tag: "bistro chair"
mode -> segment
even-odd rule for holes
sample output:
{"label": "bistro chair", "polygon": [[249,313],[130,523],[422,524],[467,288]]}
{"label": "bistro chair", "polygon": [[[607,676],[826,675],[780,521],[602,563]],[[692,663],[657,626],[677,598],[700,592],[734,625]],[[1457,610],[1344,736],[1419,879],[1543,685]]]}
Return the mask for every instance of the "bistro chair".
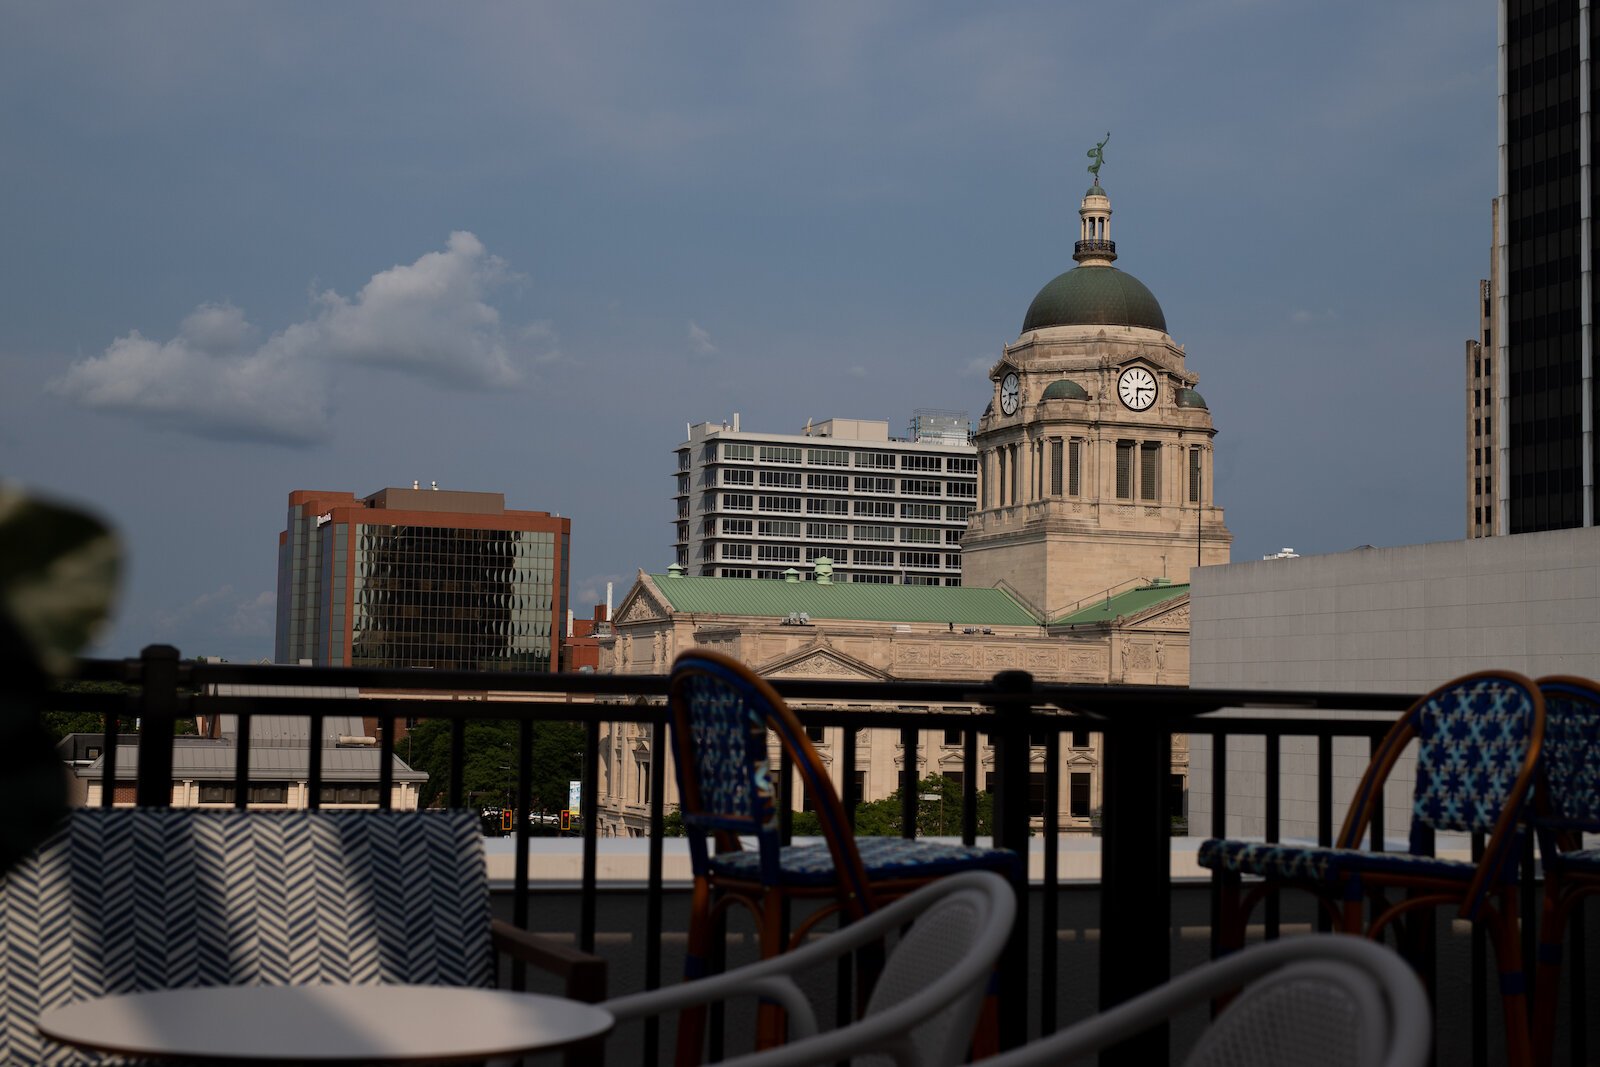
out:
{"label": "bistro chair", "polygon": [[1600,849],[1584,849],[1582,834],[1600,832],[1600,688],[1592,680],[1556,675],[1538,680],[1546,705],[1547,723],[1543,749],[1544,790],[1535,800],[1532,819],[1538,835],[1544,875],[1544,893],[1540,928],[1534,1002],[1534,1044],[1538,1063],[1550,1063],[1556,1026],[1563,942],[1570,917],[1585,899],[1600,892]]}
{"label": "bistro chair", "polygon": [[[1395,724],[1382,741],[1357,789],[1343,826],[1333,847],[1211,839],[1200,846],[1199,863],[1221,875],[1221,945],[1226,952],[1242,946],[1249,915],[1261,897],[1289,886],[1313,892],[1341,931],[1379,939],[1390,923],[1424,909],[1454,905],[1460,918],[1485,924],[1495,945],[1509,1061],[1525,1065],[1532,1058],[1515,892],[1523,819],[1539,762],[1545,727],[1545,703],[1533,681],[1515,673],[1494,671],[1467,675],[1420,698]],[[1387,778],[1404,748],[1418,741],[1409,851],[1396,853],[1363,848]],[[1487,833],[1483,858],[1477,863],[1429,856],[1431,832],[1436,830]],[[1241,875],[1257,876],[1263,880],[1242,894]],[[1390,905],[1385,890],[1404,890],[1407,896]],[[1368,923],[1364,913],[1369,897],[1377,904],[1375,917]]]}
{"label": "bistro chair", "polygon": [[1429,1063],[1433,1016],[1425,989],[1415,974],[1392,950],[1365,940],[1340,934],[1317,934],[1265,942],[1204,965],[1134,999],[1038,1041],[983,1062],[986,1067],[1051,1067],[1074,1063],[1167,1020],[1182,1010],[1245,987],[1211,1023],[1181,1063],[1186,1067],[1414,1067]]}
{"label": "bistro chair", "polygon": [[[705,649],[690,649],[676,658],[669,685],[673,754],[694,879],[685,967],[686,979],[701,977],[716,920],[735,904],[746,908],[756,921],[761,959],[769,959],[801,940],[823,917],[840,912],[850,922],[858,922],[885,902],[947,875],[966,870],[989,870],[1011,877],[1019,861],[1013,852],[896,837],[855,837],[824,765],[794,714],[771,686],[737,660]],[[769,745],[771,735],[789,756],[822,827],[822,843],[785,846],[780,839],[777,785]],[[679,1019],[678,1063],[698,1063],[703,1038],[704,1012],[688,1010]],[[796,898],[829,900],[784,938],[785,903]],[[776,1041],[777,1012],[764,1011],[762,1029],[765,1041]],[[744,849],[741,836],[755,839],[755,849]]]}
{"label": "bistro chair", "polygon": [[[964,1062],[990,973],[1009,937],[1017,905],[1009,881],[989,871],[968,871],[937,880],[833,934],[776,957],[693,982],[607,1001],[601,1005],[620,1022],[720,1001],[758,997],[777,1002],[786,1010],[789,1043],[722,1061],[728,1067],[776,1067],[823,1064],[885,1056],[901,1067],[950,1067]],[[861,1019],[829,1031],[819,1031],[815,1011],[796,977],[887,938],[896,938]]]}

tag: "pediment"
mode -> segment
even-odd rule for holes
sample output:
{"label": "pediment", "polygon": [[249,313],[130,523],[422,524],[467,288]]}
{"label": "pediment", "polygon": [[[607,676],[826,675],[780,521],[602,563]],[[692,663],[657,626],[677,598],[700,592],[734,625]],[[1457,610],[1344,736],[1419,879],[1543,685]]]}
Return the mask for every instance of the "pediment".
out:
{"label": "pediment", "polygon": [[891,680],[891,675],[861,660],[834,649],[822,638],[807,645],[769,661],[757,667],[757,672],[765,678],[796,677],[881,681]]}
{"label": "pediment", "polygon": [[1190,630],[1190,598],[1185,594],[1180,597],[1154,605],[1142,612],[1128,617],[1120,629],[1127,631],[1145,631],[1169,633],[1179,632],[1186,633]]}
{"label": "pediment", "polygon": [[660,621],[670,617],[671,609],[666,600],[655,590],[647,575],[641,570],[633,586],[624,597],[617,611],[614,621],[614,625],[626,625]]}

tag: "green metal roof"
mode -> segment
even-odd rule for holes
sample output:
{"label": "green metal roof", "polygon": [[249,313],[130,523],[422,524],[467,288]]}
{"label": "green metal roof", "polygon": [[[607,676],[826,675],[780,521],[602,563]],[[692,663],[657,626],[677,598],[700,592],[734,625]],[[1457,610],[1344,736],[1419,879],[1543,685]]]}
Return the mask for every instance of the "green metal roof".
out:
{"label": "green metal roof", "polygon": [[1051,383],[1043,392],[1041,396],[1041,400],[1062,399],[1084,400],[1088,399],[1088,393],[1079,383],[1065,378]]}
{"label": "green metal roof", "polygon": [[1127,591],[1052,621],[1050,625],[1072,625],[1110,622],[1118,617],[1138,614],[1153,606],[1188,595],[1190,585],[1185,584],[1153,585]]}
{"label": "green metal roof", "polygon": [[1093,196],[1107,197],[1105,190],[1100,186],[1097,180],[1084,194],[1085,198]]}
{"label": "green metal roof", "polygon": [[1188,388],[1182,388],[1177,391],[1175,397],[1175,404],[1179,407],[1190,407],[1208,409],[1208,406],[1201,395],[1195,390]]}
{"label": "green metal roof", "polygon": [[805,612],[812,620],[824,619],[995,626],[1037,626],[1040,621],[1003,590],[994,588],[885,585],[858,583],[703,577],[671,577],[658,573],[650,576],[675,611],[753,617],[784,617],[793,612]]}
{"label": "green metal roof", "polygon": [[1058,276],[1041,289],[1028,310],[1022,329],[1022,333],[1057,325],[1122,325],[1149,328],[1166,332],[1164,313],[1150,290],[1130,274],[1109,266],[1080,266]]}

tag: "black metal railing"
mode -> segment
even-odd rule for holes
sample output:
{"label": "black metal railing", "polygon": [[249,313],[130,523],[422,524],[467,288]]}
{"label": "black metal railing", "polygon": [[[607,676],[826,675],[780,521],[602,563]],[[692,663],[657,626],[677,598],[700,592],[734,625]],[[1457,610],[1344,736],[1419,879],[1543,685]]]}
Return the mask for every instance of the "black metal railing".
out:
{"label": "black metal railing", "polygon": [[[977,831],[979,732],[989,735],[999,776],[993,819],[995,844],[1027,853],[1031,826],[1029,769],[1036,739],[1089,728],[1101,734],[1102,805],[1098,1001],[1103,1010],[1162,983],[1171,975],[1173,896],[1170,837],[1173,815],[1167,782],[1174,733],[1211,738],[1211,823],[1205,830],[1227,836],[1229,738],[1245,736],[1265,739],[1265,837],[1277,841],[1281,822],[1281,742],[1288,737],[1314,738],[1317,748],[1316,827],[1321,844],[1334,839],[1333,745],[1336,738],[1366,738],[1373,747],[1412,698],[1405,695],[1204,690],[1169,687],[1040,684],[1026,672],[1008,671],[982,682],[891,682],[774,680],[805,724],[842,729],[837,766],[846,792],[851,788],[860,730],[894,730],[902,734],[902,833],[915,836],[920,731],[961,730],[963,839],[972,841]],[[666,678],[658,675],[536,674],[219,664],[184,661],[168,646],[153,646],[137,659],[82,661],[79,678],[131,683],[131,695],[63,691],[57,706],[106,716],[101,804],[114,803],[118,715],[140,717],[136,804],[161,806],[171,802],[174,758],[166,737],[176,719],[224,714],[239,715],[234,783],[235,807],[249,805],[249,718],[266,714],[310,717],[314,739],[327,715],[358,714],[379,720],[379,806],[392,803],[395,721],[412,718],[448,719],[453,725],[448,805],[462,807],[465,727],[468,720],[499,719],[520,723],[516,811],[529,811],[532,723],[558,721],[582,724],[584,741],[580,818],[583,846],[577,943],[593,952],[596,932],[600,730],[605,723],[641,723],[662,735]],[[1040,895],[1044,937],[1030,935],[1030,908],[1023,907],[1002,961],[1002,1032],[1012,1044],[1058,1028],[1057,919],[1062,890],[1056,848],[1045,847]],[[667,754],[663,743],[651,763],[643,986],[654,989],[663,981],[663,823]],[[218,687],[329,686],[398,692],[444,691],[507,694],[507,699],[430,700],[394,695],[322,703],[308,712],[305,696],[220,695]],[[1039,832],[1051,844],[1058,838],[1061,743],[1043,746],[1045,794]],[[1163,1027],[1126,1043],[1102,1059],[1106,1063],[1167,1062],[1169,1035]],[[527,927],[530,900],[527,820],[517,821],[513,920]],[[1488,1000],[1483,935],[1474,933],[1471,1002],[1481,1010]],[[319,745],[311,743],[306,802],[318,806],[323,776]],[[1486,1012],[1474,1010],[1473,1063],[1487,1062]],[[1263,915],[1267,936],[1277,936],[1279,905],[1270,898]],[[792,776],[786,764],[781,779],[784,812],[793,811]],[[840,969],[839,1011],[849,1011],[848,972]],[[1523,910],[1531,920],[1536,889],[1526,877]],[[651,1062],[658,1042],[653,1027],[645,1036],[645,1058]],[[1381,849],[1384,835],[1381,806],[1371,839]],[[1039,988],[1030,990],[1030,956],[1038,962]],[[1211,932],[1216,937],[1217,884],[1213,882]],[[1348,712],[1384,712],[1382,717],[1351,718]],[[1580,983],[1582,951],[1568,951],[1575,962]],[[1029,893],[1025,863],[1018,893]],[[1573,1053],[1582,1056],[1581,1026]]]}
{"label": "black metal railing", "polygon": [[1090,254],[1114,256],[1116,252],[1115,242],[1107,239],[1088,239],[1076,241],[1074,245],[1074,252],[1075,256]]}

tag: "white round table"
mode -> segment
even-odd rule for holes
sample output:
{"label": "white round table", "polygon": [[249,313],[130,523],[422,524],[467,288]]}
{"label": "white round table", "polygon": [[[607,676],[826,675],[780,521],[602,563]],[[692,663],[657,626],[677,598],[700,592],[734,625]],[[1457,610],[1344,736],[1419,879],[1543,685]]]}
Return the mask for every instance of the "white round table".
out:
{"label": "white round table", "polygon": [[605,1009],[559,997],[476,988],[393,985],[314,985],[310,986],[232,986],[166,990],[109,996],[76,1002],[41,1013],[37,1026],[43,1035],[75,1046],[154,1059],[247,1063],[292,1061],[327,1064],[475,1061],[561,1047],[609,1032],[615,1021]]}

